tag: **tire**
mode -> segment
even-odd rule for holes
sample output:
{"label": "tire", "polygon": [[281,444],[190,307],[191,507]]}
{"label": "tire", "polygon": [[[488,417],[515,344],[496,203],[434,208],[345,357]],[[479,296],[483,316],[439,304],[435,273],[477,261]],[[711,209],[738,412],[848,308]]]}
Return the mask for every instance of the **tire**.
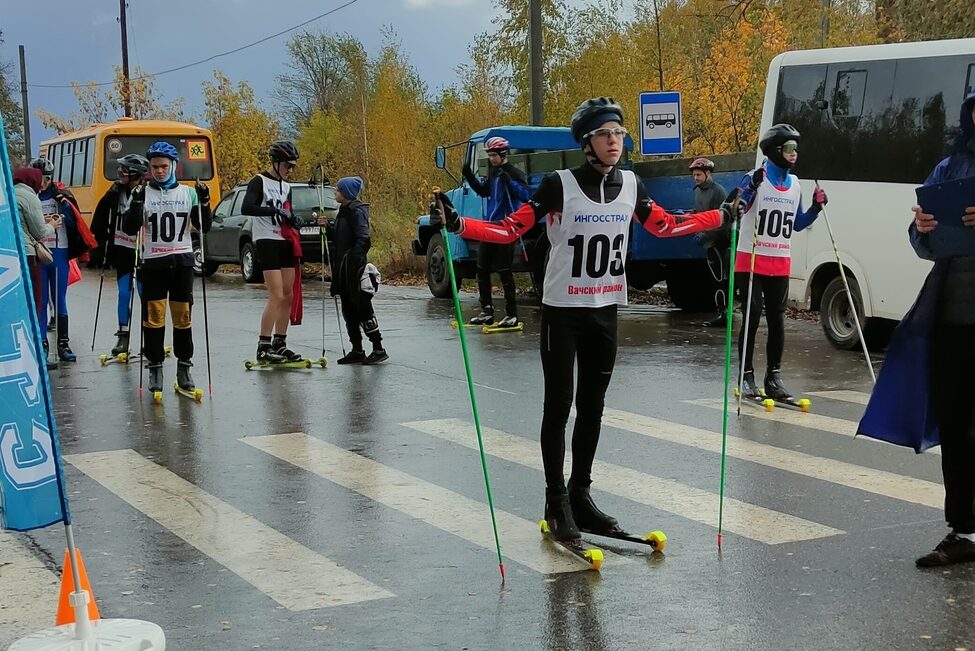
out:
{"label": "tire", "polygon": [[194,273],[197,277],[204,276],[209,277],[215,274],[219,267],[219,263],[215,262],[206,262],[204,265],[202,258],[202,251],[200,243],[198,240],[194,240],[193,243],[194,267]]}
{"label": "tire", "polygon": [[[855,324],[842,278],[838,276],[831,280],[824,290],[820,305],[820,319],[825,335],[832,345],[841,350],[853,350],[860,346],[859,336]],[[863,315],[863,305],[858,286],[855,279],[848,277],[850,284],[850,289],[857,314]]]}
{"label": "tire", "polygon": [[667,279],[667,287],[669,295],[674,304],[680,309],[687,312],[713,312],[715,308],[715,292],[717,288],[717,284],[710,272],[705,261],[701,260],[691,264],[674,265]]}
{"label": "tire", "polygon": [[241,248],[240,257],[240,267],[243,280],[247,283],[255,284],[263,282],[263,272],[257,263],[255,246],[251,241],[246,241]]}
{"label": "tire", "polygon": [[[445,245],[441,233],[436,233],[431,238],[427,246],[426,265],[426,271],[427,283],[432,295],[438,298],[448,298],[452,297],[451,281],[446,264],[447,259]],[[460,265],[454,264],[455,274],[458,280],[458,285],[462,281],[463,273]]]}

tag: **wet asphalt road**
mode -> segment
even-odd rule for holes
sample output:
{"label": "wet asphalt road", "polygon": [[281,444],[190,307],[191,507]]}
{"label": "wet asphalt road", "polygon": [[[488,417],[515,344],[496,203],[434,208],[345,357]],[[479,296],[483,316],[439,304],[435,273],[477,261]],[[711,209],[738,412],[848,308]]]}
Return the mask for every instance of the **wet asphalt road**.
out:
{"label": "wet asphalt road", "polygon": [[[95,353],[89,352],[97,276],[72,287],[69,296],[77,364],[55,372],[53,386],[77,537],[103,616],[145,619],[164,627],[170,649],[882,649],[975,649],[975,567],[919,572],[912,561],[942,538],[940,458],[851,437],[871,382],[860,356],[831,349],[816,323],[789,321],[784,376],[790,389],[813,398],[813,413],[763,412],[747,404],[730,426],[724,554],[715,551],[724,333],[699,327],[700,317],[639,305],[621,312],[620,345],[594,477],[595,501],[636,533],[662,528],[670,539],[664,556],[647,554],[644,547],[593,539],[608,554],[601,572],[593,572],[539,538],[535,526],[544,502],[537,440],[541,411],[537,308],[524,306],[525,333],[469,337],[508,578],[501,587],[456,330],[450,328],[451,304],[431,298],[424,288],[383,288],[375,304],[391,359],[381,367],[335,366],[341,353],[332,302],[326,302],[328,368],[303,371],[244,371],[242,361],[253,356],[264,291],[222,274],[207,282],[214,395],[197,404],[166,391],[162,406],[137,397],[138,366],[100,366],[96,354],[112,346],[114,287],[107,283]],[[65,544],[62,528],[0,537],[0,645],[53,620],[57,574]],[[305,324],[290,333],[289,345],[310,357],[321,349],[321,296],[312,282],[306,286]],[[198,386],[207,386],[200,297],[197,285],[195,375]],[[35,564],[32,581],[3,580],[13,566]],[[166,382],[174,380],[175,362],[167,361]]]}

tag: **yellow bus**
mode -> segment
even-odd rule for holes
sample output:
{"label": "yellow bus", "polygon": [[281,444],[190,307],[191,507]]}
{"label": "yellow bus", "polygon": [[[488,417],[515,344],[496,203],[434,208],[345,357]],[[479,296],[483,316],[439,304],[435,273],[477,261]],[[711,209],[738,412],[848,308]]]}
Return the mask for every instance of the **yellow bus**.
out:
{"label": "yellow bus", "polygon": [[128,154],[144,154],[151,144],[162,139],[177,148],[180,158],[176,171],[179,182],[192,186],[197,178],[210,188],[211,206],[216,206],[220,200],[220,185],[218,180],[211,131],[188,123],[156,120],[137,120],[120,116],[114,123],[97,124],[44,141],[39,148],[39,155],[52,161],[54,168],[54,180],[62,183],[72,191],[78,202],[80,211],[87,222],[91,223],[92,213],[99,200],[118,177],[117,159]]}

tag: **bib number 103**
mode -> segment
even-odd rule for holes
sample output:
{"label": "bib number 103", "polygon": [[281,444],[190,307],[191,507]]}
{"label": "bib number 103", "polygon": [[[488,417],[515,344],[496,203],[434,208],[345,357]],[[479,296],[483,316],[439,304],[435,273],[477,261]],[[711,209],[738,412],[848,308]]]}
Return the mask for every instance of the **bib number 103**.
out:
{"label": "bib number 103", "polygon": [[577,278],[583,277],[583,270],[588,278],[597,279],[606,275],[607,271],[612,276],[621,276],[624,272],[623,252],[624,242],[624,234],[618,234],[611,242],[608,236],[600,233],[587,238],[581,234],[576,235],[567,241],[573,251],[572,268],[572,277]]}

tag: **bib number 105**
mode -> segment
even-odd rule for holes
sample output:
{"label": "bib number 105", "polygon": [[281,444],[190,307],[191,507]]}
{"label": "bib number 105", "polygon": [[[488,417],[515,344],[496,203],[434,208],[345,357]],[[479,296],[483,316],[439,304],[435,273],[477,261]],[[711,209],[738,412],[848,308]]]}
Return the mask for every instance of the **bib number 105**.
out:
{"label": "bib number 105", "polygon": [[761,237],[766,235],[773,238],[781,237],[789,239],[793,231],[794,219],[794,212],[785,212],[775,209],[771,210],[763,209],[759,211],[758,233]]}
{"label": "bib number 105", "polygon": [[583,276],[583,269],[588,278],[597,279],[603,277],[608,271],[611,276],[620,276],[624,274],[623,250],[624,244],[624,234],[618,234],[611,242],[608,236],[600,233],[587,238],[581,234],[576,235],[567,241],[573,251],[572,268],[572,277],[579,278]]}

